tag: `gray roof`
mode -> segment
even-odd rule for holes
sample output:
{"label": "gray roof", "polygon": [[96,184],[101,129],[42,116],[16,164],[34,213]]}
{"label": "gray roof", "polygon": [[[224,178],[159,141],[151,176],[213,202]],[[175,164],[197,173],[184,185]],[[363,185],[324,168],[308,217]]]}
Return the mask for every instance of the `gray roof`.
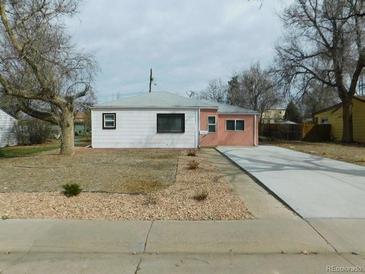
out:
{"label": "gray roof", "polygon": [[121,101],[115,101],[108,103],[98,104],[91,108],[94,109],[114,109],[137,108],[204,108],[209,108],[218,109],[218,113],[231,114],[259,114],[255,111],[235,106],[210,101],[184,97],[173,93],[167,92],[153,92],[140,95],[123,98]]}
{"label": "gray roof", "polygon": [[16,120],[18,119],[13,115],[4,110],[5,109],[0,108],[0,111],[11,117]]}

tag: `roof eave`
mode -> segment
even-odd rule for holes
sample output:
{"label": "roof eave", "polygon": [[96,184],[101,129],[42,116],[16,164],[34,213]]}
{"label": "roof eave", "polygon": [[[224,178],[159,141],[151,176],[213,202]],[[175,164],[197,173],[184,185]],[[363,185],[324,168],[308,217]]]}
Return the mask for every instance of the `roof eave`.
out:
{"label": "roof eave", "polygon": [[256,115],[256,116],[260,115],[259,113],[245,112],[218,112],[218,114],[225,115]]}
{"label": "roof eave", "polygon": [[93,106],[95,107],[90,107],[91,110],[95,110],[112,109],[198,109],[202,107],[196,106],[178,106],[164,107],[152,106],[130,107],[112,106]]}

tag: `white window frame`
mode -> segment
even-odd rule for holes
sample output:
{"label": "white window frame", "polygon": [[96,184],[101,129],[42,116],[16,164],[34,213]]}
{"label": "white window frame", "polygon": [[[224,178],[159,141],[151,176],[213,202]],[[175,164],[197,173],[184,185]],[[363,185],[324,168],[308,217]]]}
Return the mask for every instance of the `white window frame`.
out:
{"label": "white window frame", "polygon": [[[217,132],[217,119],[216,115],[209,115],[207,119],[208,119],[208,128],[207,130],[209,134],[213,134]],[[215,131],[213,132],[209,131],[209,127],[211,126],[215,126]],[[215,122],[216,123],[211,123],[209,122],[209,118],[213,118],[214,116]]]}
{"label": "white window frame", "polygon": [[[103,119],[103,129],[106,130],[112,130],[116,129],[116,113],[102,113]],[[112,119],[106,119],[107,114],[108,115],[112,115],[115,117]],[[106,122],[111,122],[111,120],[114,124],[115,125],[111,126],[106,125]]]}
{"label": "white window frame", "polygon": [[[244,132],[245,130],[245,120],[243,119],[226,119],[225,122],[225,130],[227,131],[234,132],[238,131],[239,132]],[[244,126],[243,130],[237,130],[237,121],[243,121]],[[234,130],[231,130],[227,128],[227,122],[229,121],[234,121]]]}

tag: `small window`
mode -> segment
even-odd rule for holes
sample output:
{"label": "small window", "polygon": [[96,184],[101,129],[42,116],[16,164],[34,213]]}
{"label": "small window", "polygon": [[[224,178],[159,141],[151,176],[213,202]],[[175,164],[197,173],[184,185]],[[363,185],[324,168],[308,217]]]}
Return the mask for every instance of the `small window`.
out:
{"label": "small window", "polygon": [[328,118],[322,118],[321,120],[321,124],[329,124],[329,122]]}
{"label": "small window", "polygon": [[236,131],[244,131],[245,123],[244,125],[244,120],[236,120]]}
{"label": "small window", "polygon": [[185,131],[185,114],[157,114],[157,133],[184,133]]}
{"label": "small window", "polygon": [[235,120],[227,120],[226,123],[226,130],[233,131],[235,130]]}
{"label": "small window", "polygon": [[114,113],[103,113],[103,129],[116,129],[116,114]]}
{"label": "small window", "polygon": [[215,133],[216,131],[216,117],[214,116],[209,116],[208,119],[208,132],[211,133]]}
{"label": "small window", "polygon": [[244,131],[245,125],[244,120],[226,120],[226,130],[229,131]]}

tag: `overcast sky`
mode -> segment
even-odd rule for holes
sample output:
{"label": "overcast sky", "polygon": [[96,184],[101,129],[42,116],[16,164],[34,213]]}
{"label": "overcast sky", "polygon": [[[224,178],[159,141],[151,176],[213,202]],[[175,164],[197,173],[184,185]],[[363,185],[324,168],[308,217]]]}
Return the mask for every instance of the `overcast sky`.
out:
{"label": "overcast sky", "polygon": [[239,0],[127,0],[112,1],[108,0],[84,0],[80,6],[80,13],[68,24],[75,43],[82,49],[95,55],[100,68],[95,84],[98,101],[103,102],[115,99],[116,94],[126,95],[148,91],[149,68],[153,67],[156,84],[153,89],[160,91],[170,91],[182,94],[189,90],[199,91],[205,88],[210,80],[219,78],[226,82],[234,72],[245,69],[255,62],[260,61],[264,67],[271,64],[274,52],[274,46],[281,34],[281,23],[277,15],[288,0],[273,0],[265,1],[262,7],[255,1]]}

